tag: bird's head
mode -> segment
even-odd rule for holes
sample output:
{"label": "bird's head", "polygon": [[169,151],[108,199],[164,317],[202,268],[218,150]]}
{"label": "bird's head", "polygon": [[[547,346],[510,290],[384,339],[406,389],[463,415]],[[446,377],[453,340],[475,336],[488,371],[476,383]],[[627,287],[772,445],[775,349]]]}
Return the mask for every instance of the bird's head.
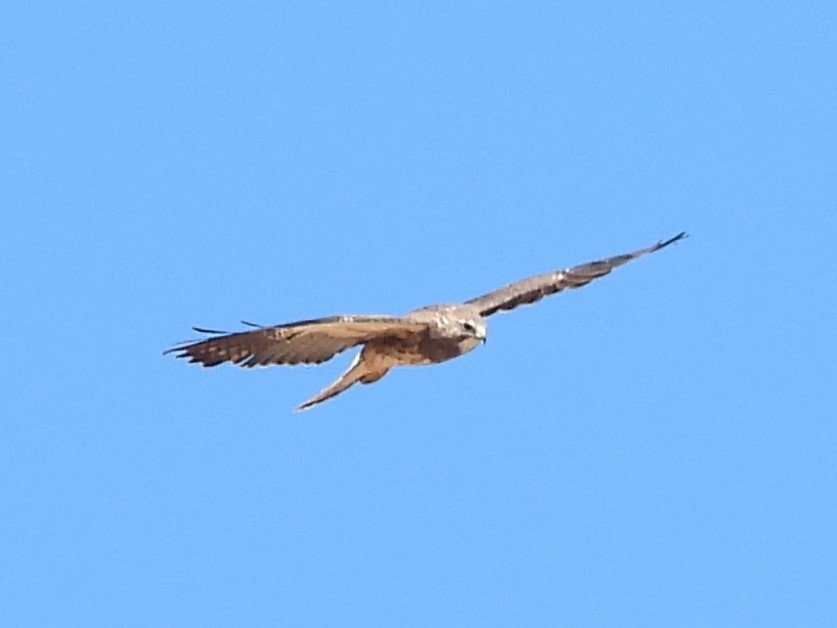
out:
{"label": "bird's head", "polygon": [[485,343],[487,336],[487,327],[486,323],[482,317],[467,317],[457,320],[460,330],[461,337],[466,338],[472,338]]}
{"label": "bird's head", "polygon": [[432,322],[430,332],[431,338],[456,341],[463,353],[474,348],[481,342],[485,342],[487,335],[487,323],[476,308],[466,305],[443,305],[433,306],[417,311],[418,315],[428,317]]}
{"label": "bird's head", "polygon": [[474,348],[480,343],[485,343],[487,336],[487,326],[485,320],[478,315],[474,316],[466,316],[456,319],[457,331],[460,346],[464,351],[468,351]]}

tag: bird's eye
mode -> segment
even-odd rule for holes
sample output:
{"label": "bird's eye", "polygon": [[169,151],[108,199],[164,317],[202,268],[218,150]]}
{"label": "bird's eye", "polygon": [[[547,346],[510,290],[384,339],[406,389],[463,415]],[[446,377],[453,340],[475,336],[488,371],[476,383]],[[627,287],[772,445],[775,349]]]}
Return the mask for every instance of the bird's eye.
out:
{"label": "bird's eye", "polygon": [[468,321],[464,321],[463,324],[464,329],[470,332],[476,332],[476,328],[474,324]]}

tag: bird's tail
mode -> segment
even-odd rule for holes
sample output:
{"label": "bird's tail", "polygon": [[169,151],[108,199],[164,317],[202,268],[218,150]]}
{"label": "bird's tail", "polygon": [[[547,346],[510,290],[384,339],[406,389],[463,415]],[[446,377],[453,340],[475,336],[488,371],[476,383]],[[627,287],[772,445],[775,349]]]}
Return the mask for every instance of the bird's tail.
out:
{"label": "bird's tail", "polygon": [[365,383],[371,383],[376,381],[385,375],[388,369],[382,371],[378,370],[372,370],[363,359],[362,351],[353,361],[347,370],[342,374],[331,384],[322,390],[316,395],[296,408],[297,412],[305,410],[337,395],[343,392],[358,382]]}

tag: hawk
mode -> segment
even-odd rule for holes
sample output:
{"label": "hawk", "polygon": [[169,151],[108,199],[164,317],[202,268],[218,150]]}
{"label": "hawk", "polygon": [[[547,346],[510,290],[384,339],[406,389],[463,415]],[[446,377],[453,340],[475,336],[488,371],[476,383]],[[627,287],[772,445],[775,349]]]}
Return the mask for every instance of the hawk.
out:
{"label": "hawk", "polygon": [[207,339],[178,345],[165,352],[209,368],[227,362],[244,367],[279,365],[319,364],[352,347],[362,345],[362,349],[345,372],[334,382],[295,410],[304,410],[342,393],[356,383],[369,384],[379,381],[392,367],[436,364],[463,355],[486,341],[487,330],[486,317],[532,303],[568,288],[578,288],[610,273],[613,269],[639,257],[655,252],[685,237],[683,233],[640,250],[524,279],[462,303],[431,305],[414,310],[402,316],[372,315],[342,315],[269,326],[245,324],[256,329],[232,333],[193,328],[197,332],[212,335]]}

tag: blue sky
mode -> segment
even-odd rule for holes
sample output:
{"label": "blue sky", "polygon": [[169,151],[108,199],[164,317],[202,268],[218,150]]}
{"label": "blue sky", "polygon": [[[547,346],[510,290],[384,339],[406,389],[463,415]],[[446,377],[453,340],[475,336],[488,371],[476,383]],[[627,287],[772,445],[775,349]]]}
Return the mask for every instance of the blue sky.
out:
{"label": "blue sky", "polygon": [[[831,3],[541,3],[45,3],[8,5],[0,27],[0,222],[4,409],[0,423],[0,625],[19,626],[833,626],[837,610],[837,352],[835,244],[837,233],[837,8]],[[424,304],[470,298],[517,278],[645,246],[683,230],[690,238],[578,291],[491,319],[487,345],[441,367],[396,370],[375,386],[359,387],[303,415],[290,411],[346,368],[350,354],[318,368],[202,369],[160,355],[195,325],[235,329],[240,319],[274,323],[346,312],[399,313]]]}

